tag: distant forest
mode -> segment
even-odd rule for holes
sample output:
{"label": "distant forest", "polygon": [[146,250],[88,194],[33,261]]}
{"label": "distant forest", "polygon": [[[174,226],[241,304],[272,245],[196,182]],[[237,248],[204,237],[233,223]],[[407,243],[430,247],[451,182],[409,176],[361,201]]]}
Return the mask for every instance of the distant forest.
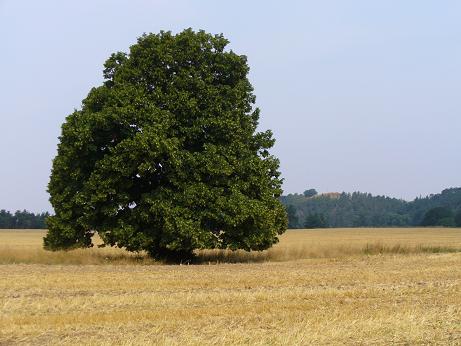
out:
{"label": "distant forest", "polygon": [[[382,196],[374,196],[369,193],[356,192],[350,193],[330,193],[318,194],[315,189],[310,189],[301,194],[290,194],[280,197],[281,202],[285,205],[288,214],[289,228],[368,227],[392,227],[435,226],[461,227],[461,188],[450,188],[444,190],[439,194],[418,198],[410,202],[399,199]],[[12,213],[5,210],[0,210],[0,229],[43,229],[47,228],[45,221],[50,214],[48,212],[35,214],[25,210]]]}
{"label": "distant forest", "polygon": [[389,227],[432,226],[461,227],[461,188],[450,188],[444,190],[439,194],[418,198],[410,202],[399,199],[382,196],[374,196],[368,193],[355,192],[351,193],[332,193],[318,194],[315,189],[306,190],[303,194],[289,194],[280,198],[287,210],[289,221],[289,228],[315,228],[338,227]]}
{"label": "distant forest", "polygon": [[46,227],[45,219],[49,216],[48,212],[36,214],[29,212],[25,210],[21,211],[17,211],[13,214],[8,211],[4,210],[0,210],[0,229],[45,229]]}

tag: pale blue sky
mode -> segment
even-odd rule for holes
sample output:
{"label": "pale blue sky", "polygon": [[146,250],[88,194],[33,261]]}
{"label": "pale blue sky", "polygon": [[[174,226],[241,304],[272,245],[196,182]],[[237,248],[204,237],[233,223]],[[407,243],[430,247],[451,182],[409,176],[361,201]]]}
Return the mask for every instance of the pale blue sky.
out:
{"label": "pale blue sky", "polygon": [[0,194],[0,209],[50,210],[46,188],[61,126],[65,116],[80,105],[90,88],[101,84],[103,62],[113,52],[127,50],[143,32],[157,32],[162,29],[177,32],[189,27],[224,34],[231,42],[231,49],[248,56],[251,71],[250,76],[261,112],[261,129],[272,128],[277,140],[273,153],[280,158],[285,193],[302,191],[313,187],[320,191],[363,191],[409,199],[421,194],[435,193],[446,187],[461,185],[461,1],[392,0],[370,1],[343,0],[301,1],[149,1],[145,0],[41,1],[0,0]]}

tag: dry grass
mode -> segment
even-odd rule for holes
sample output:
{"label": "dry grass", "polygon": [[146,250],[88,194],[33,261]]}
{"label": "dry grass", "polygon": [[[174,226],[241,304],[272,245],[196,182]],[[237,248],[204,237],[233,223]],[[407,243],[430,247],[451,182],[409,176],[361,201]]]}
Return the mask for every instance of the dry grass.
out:
{"label": "dry grass", "polygon": [[[350,229],[341,230],[289,231],[274,249],[258,254],[200,253],[200,258],[215,263],[225,260],[256,263],[248,263],[189,266],[127,265],[137,263],[149,264],[145,258],[133,258],[120,249],[95,249],[74,251],[67,253],[49,253],[40,251],[42,232],[0,232],[0,262],[29,264],[0,264],[0,344],[125,345],[235,344],[262,345],[272,344],[353,345],[426,344],[461,345],[461,253],[454,252],[461,247],[461,229]],[[73,265],[81,256],[81,263],[99,264]],[[61,260],[64,264],[46,265]],[[29,254],[18,257],[21,251]]]}
{"label": "dry grass", "polygon": [[[359,228],[355,229],[299,230],[291,230],[282,235],[279,243],[269,250],[260,252],[213,250],[197,251],[197,263],[247,263],[271,261],[285,261],[316,258],[340,258],[344,257],[390,253],[400,254],[419,253],[434,253],[461,252],[461,229],[451,228]],[[73,264],[77,265],[94,264],[157,264],[143,253],[132,253],[116,248],[102,248],[80,249],[69,251],[50,252],[42,249],[42,239],[46,232],[39,230],[0,230],[0,264]]]}
{"label": "dry grass", "polygon": [[285,261],[316,258],[341,258],[345,257],[391,253],[401,254],[420,253],[461,252],[461,229],[451,228],[353,228],[340,229],[294,230],[287,231],[280,239],[280,243],[267,251],[260,252],[230,251],[200,251],[199,256],[203,262],[222,262],[227,263],[277,261]]}
{"label": "dry grass", "polygon": [[0,264],[52,264],[67,265],[114,264],[118,265],[127,264],[154,264],[154,261],[149,258],[144,254],[131,253],[117,248],[100,248],[96,247],[88,249],[79,249],[68,251],[59,251],[53,252],[42,249],[43,241],[46,231],[40,230],[0,230]]}

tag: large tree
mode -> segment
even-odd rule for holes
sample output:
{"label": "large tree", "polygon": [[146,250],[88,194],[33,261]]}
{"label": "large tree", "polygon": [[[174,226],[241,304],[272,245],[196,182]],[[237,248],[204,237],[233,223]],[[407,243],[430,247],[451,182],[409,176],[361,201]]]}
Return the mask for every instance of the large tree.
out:
{"label": "large tree", "polygon": [[278,235],[285,231],[287,223],[285,210],[277,199],[282,194],[278,160],[267,151],[275,144],[271,131],[257,132],[260,110],[254,107],[255,97],[247,75],[249,71],[246,57],[224,49],[229,42],[222,36],[189,29],[176,35],[166,32],[144,35],[130,48],[129,53],[115,53],[105,63],[103,85],[92,89],[82,103],[82,107],[68,116],[63,126],[48,188],[55,215],[48,219],[49,232],[44,239],[44,248],[53,250],[92,246],[92,237],[96,231],[106,244],[125,248],[130,251],[146,250],[153,258],[189,258],[195,249],[216,248],[255,250],[266,249],[278,241]]}

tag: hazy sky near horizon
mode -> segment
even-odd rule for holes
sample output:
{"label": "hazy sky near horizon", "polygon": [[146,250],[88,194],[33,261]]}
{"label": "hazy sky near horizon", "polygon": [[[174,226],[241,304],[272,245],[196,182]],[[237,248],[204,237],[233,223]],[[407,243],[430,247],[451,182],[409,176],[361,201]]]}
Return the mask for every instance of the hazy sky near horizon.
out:
{"label": "hazy sky near horizon", "polygon": [[102,83],[102,65],[112,52],[127,50],[143,32],[166,30],[177,32],[189,27],[224,34],[231,42],[229,47],[238,53],[247,55],[251,69],[250,76],[261,112],[260,130],[271,128],[277,141],[272,152],[280,159],[285,193],[300,192],[313,187],[320,191],[363,191],[407,199],[440,191],[444,188],[461,185],[461,1],[394,0],[254,1],[149,1],[145,0],[47,1],[0,0],[0,158],[0,209],[51,210],[46,189],[62,123],[67,115],[80,106],[91,87]]}

